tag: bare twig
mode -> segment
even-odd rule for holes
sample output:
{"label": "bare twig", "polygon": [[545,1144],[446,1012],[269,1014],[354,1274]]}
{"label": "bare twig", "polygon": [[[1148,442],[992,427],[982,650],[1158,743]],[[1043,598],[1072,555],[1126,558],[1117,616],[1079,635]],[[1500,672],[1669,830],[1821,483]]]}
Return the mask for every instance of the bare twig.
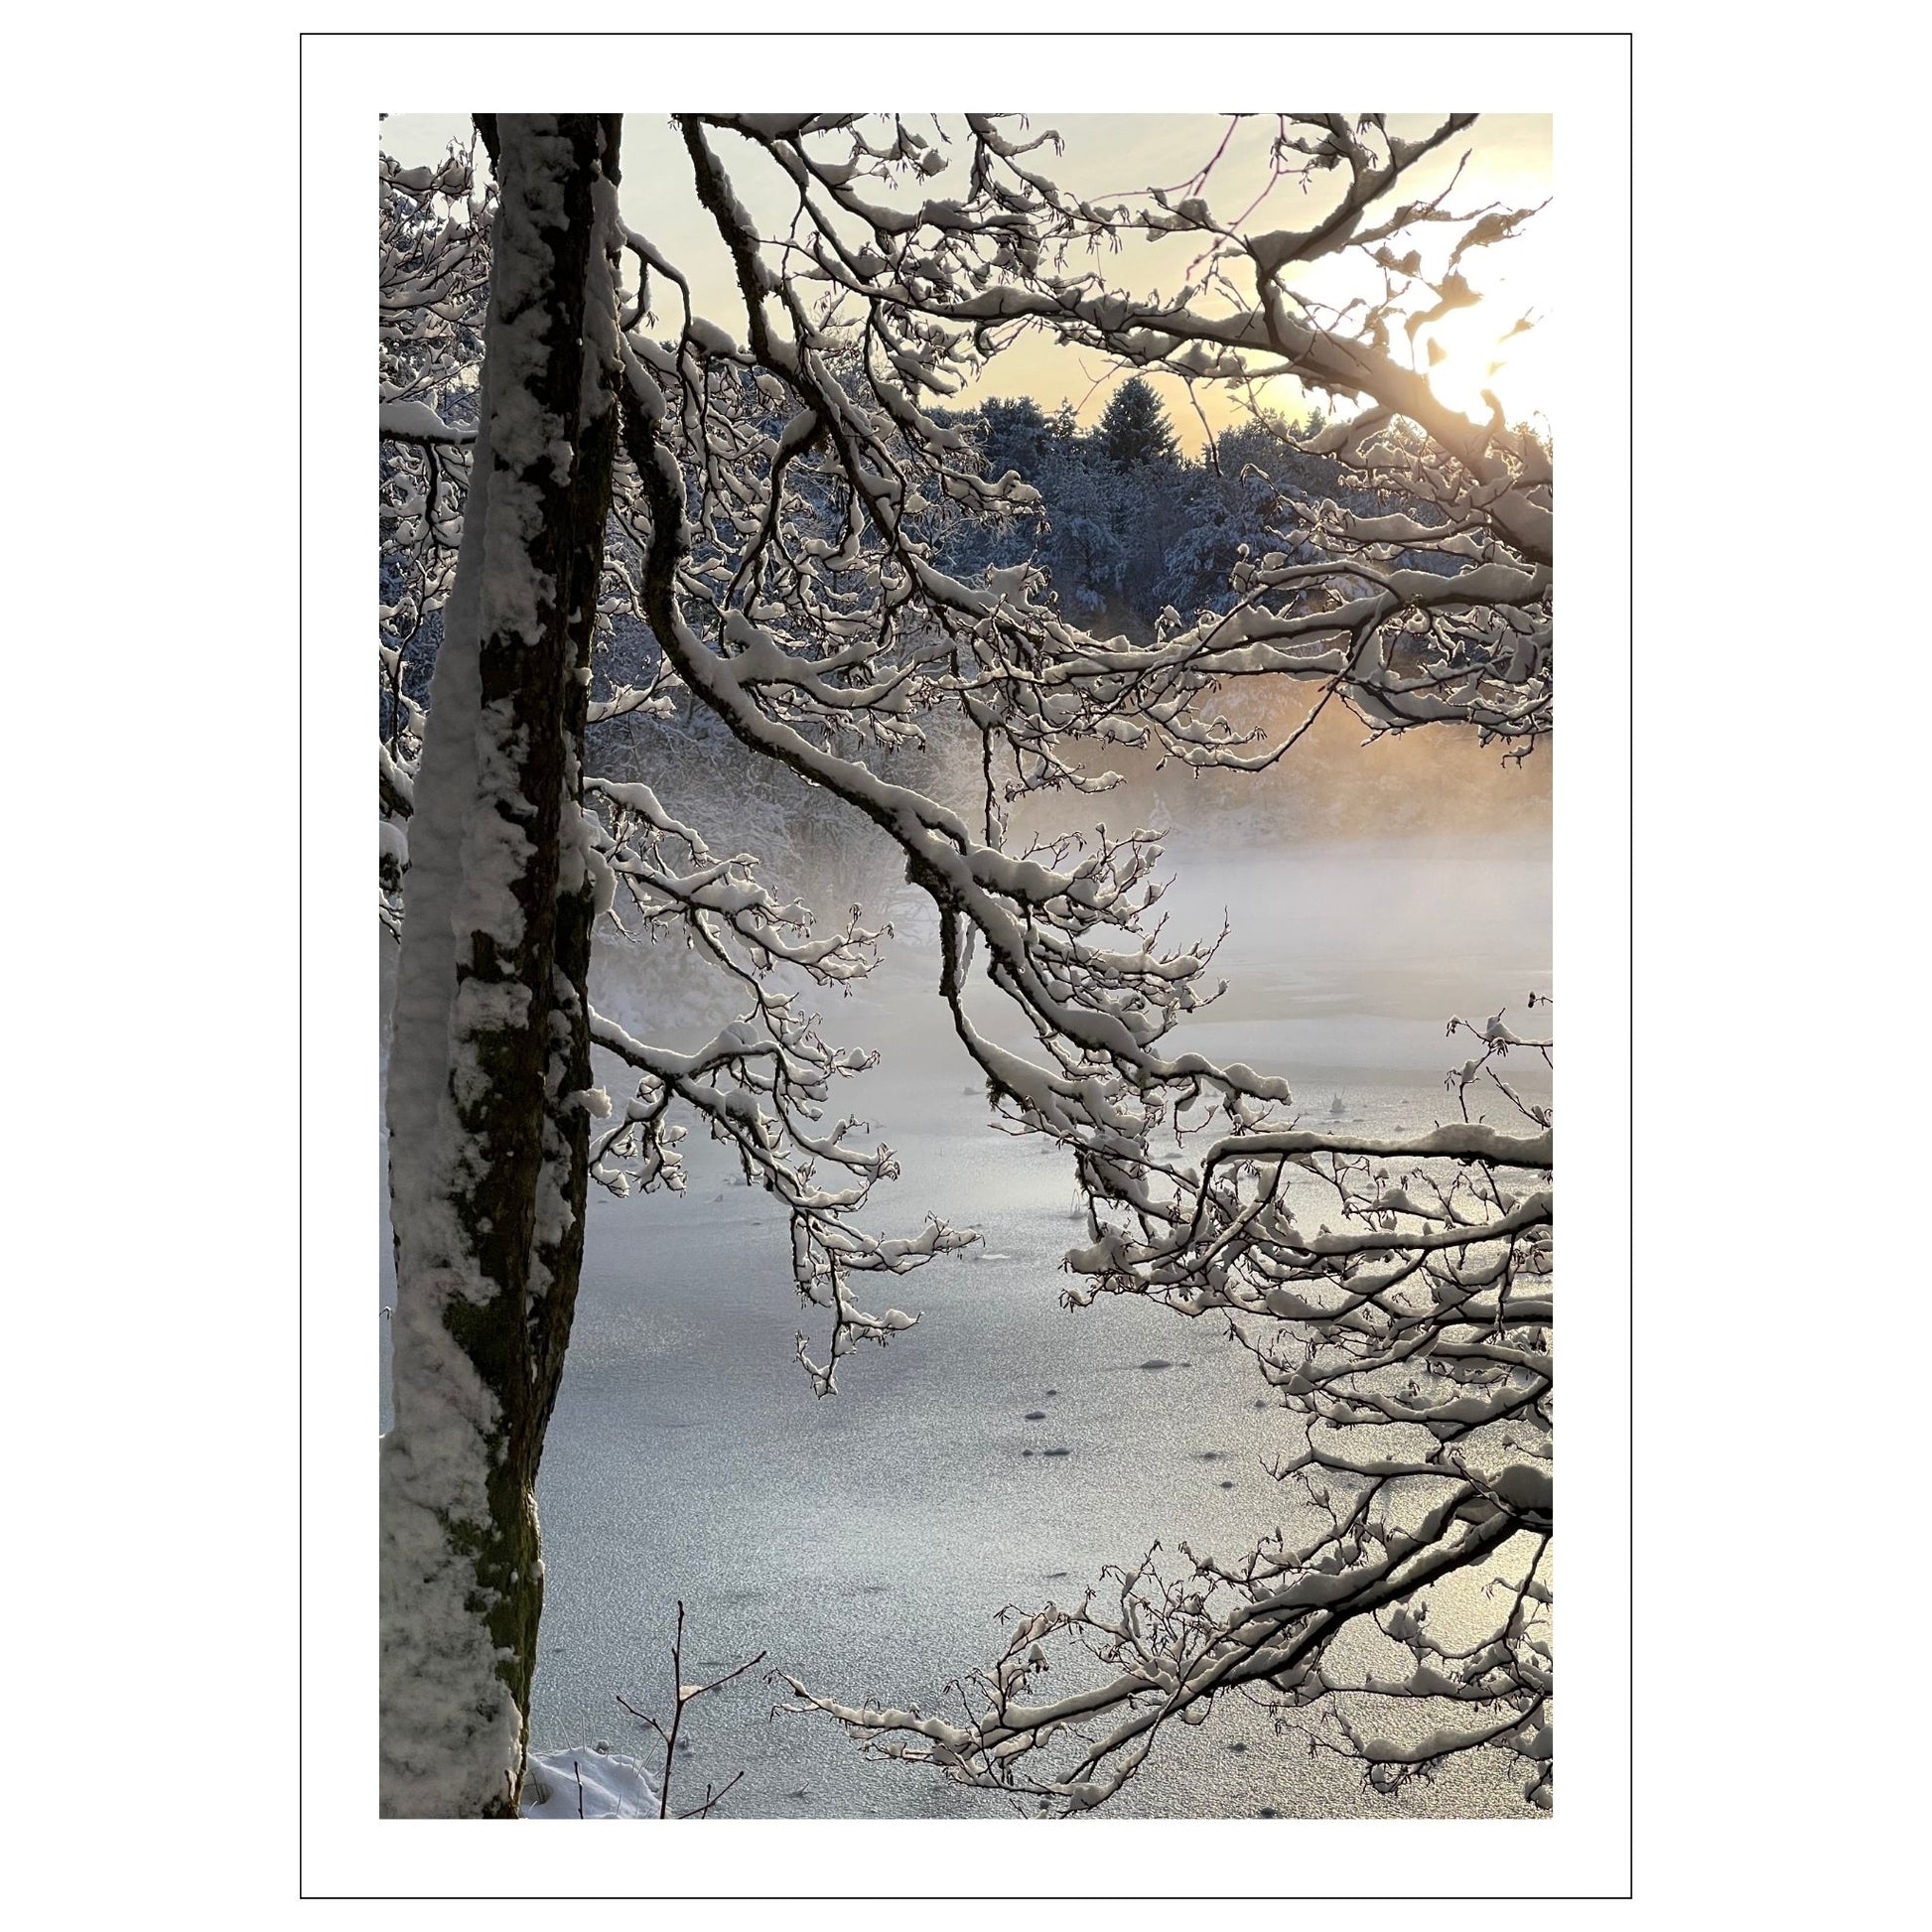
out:
{"label": "bare twig", "polygon": [[668,1727],[649,1713],[636,1709],[621,1693],[615,1698],[622,1710],[652,1730],[663,1741],[664,1751],[659,1797],[659,1817],[704,1817],[742,1777],[742,1769],[715,1792],[707,1781],[704,1803],[688,1811],[671,1814],[670,1801],[675,1756],[685,1708],[744,1674],[765,1658],[763,1650],[708,1682],[687,1685],[682,1678],[682,1643],[685,1609],[681,1598],[676,1605],[676,1619],[671,1650],[672,1674],[672,1709]]}

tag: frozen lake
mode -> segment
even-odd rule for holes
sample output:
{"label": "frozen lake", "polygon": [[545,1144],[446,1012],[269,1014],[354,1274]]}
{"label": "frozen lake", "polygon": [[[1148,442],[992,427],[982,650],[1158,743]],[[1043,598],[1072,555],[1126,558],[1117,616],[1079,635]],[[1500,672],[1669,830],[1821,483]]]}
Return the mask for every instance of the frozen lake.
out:
{"label": "frozen lake", "polygon": [[[1130,1300],[1062,1311],[1059,1255],[1081,1235],[1066,1159],[988,1130],[986,1101],[932,997],[896,972],[875,996],[825,1006],[828,1038],[880,1046],[886,1058],[850,1101],[899,1153],[904,1177],[876,1193],[868,1225],[909,1232],[929,1209],[984,1233],[972,1260],[938,1262],[866,1300],[919,1311],[920,1326],[842,1365],[838,1396],[819,1402],[792,1354],[801,1325],[822,1351],[821,1317],[790,1290],[782,1215],[709,1145],[688,1146],[692,1184],[684,1198],[594,1199],[575,1335],[539,1484],[549,1577],[531,1738],[538,1748],[599,1742],[651,1755],[615,1696],[662,1712],[675,1599],[687,1606],[686,1681],[766,1651],[768,1662],[846,1701],[938,1704],[941,1685],[998,1654],[1000,1608],[1076,1597],[1106,1562],[1135,1561],[1156,1540],[1234,1554],[1277,1521],[1277,1487],[1261,1468],[1281,1438],[1251,1359],[1215,1330]],[[1219,962],[1231,989],[1188,1042],[1290,1076],[1312,1118],[1338,1093],[1357,1132],[1423,1131],[1449,1106],[1442,1071],[1466,1056],[1442,1036],[1449,1013],[1479,1019],[1551,984],[1548,849],[1531,843],[1463,847],[1409,841],[1319,846],[1203,866],[1176,850],[1170,931],[1176,938],[1235,923]],[[725,1806],[735,1816],[1001,1816],[1005,1803],[911,1768],[872,1763],[828,1721],[777,1715],[760,1668],[694,1708],[674,1798],[696,1803],[705,1781],[745,1774]],[[1202,1729],[1176,1728],[1107,1812],[1156,1816],[1533,1814],[1491,1768],[1463,1764],[1390,1802],[1366,1797],[1352,1769],[1277,1738],[1264,1711],[1225,1700]]]}

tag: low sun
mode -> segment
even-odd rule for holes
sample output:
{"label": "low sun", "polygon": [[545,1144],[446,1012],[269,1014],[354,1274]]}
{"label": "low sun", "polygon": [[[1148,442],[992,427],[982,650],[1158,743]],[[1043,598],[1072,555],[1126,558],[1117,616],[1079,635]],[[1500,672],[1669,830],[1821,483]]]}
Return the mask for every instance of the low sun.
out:
{"label": "low sun", "polygon": [[1517,326],[1526,309],[1505,290],[1470,308],[1454,310],[1419,331],[1417,364],[1427,372],[1434,392],[1445,404],[1479,422],[1491,414],[1482,392],[1489,390],[1501,404],[1506,421],[1513,424],[1549,412],[1547,333],[1540,309],[1530,308],[1527,329]]}

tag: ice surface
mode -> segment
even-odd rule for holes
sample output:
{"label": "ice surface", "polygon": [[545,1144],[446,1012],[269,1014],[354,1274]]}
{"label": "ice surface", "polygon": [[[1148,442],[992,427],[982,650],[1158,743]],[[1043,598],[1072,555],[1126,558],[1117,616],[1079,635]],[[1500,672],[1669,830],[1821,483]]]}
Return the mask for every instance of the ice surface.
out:
{"label": "ice surface", "polygon": [[[829,1695],[899,1704],[932,1699],[948,1677],[991,1660],[1005,1643],[994,1612],[1077,1594],[1105,1562],[1136,1559],[1154,1539],[1229,1551],[1278,1520],[1277,1490],[1260,1466],[1283,1437],[1251,1359],[1211,1328],[1128,1300],[1063,1311],[1058,1256],[1081,1237],[1065,1159],[987,1131],[984,1096],[937,1018],[923,972],[836,1006],[839,1034],[883,1047],[887,1063],[856,1086],[856,1102],[900,1154],[904,1179],[881,1193],[875,1221],[909,1227],[929,1208],[983,1229],[980,1265],[935,1264],[905,1284],[918,1328],[853,1360],[835,1399],[818,1402],[791,1356],[797,1329],[824,1347],[819,1315],[790,1293],[783,1218],[701,1142],[686,1199],[595,1200],[575,1339],[540,1482],[549,1579],[531,1734],[539,1746],[601,1738],[632,1750],[643,1740],[614,1697],[653,1709],[665,1684],[675,1597],[687,1603],[686,1664],[730,1666],[756,1651]],[[1351,1133],[1416,1133],[1452,1114],[1443,1019],[1549,983],[1548,882],[1543,853],[1360,844],[1210,867],[1177,855],[1173,931],[1212,929],[1231,908],[1230,1001],[1189,1026],[1185,1040],[1290,1071],[1315,1125],[1339,1093]],[[999,1801],[865,1758],[834,1725],[767,1715],[776,1696],[753,1674],[692,1713],[689,1798],[744,1769],[725,1810],[737,1816],[999,1815]],[[1284,1750],[1264,1714],[1234,1705],[1157,1754],[1110,1810],[1155,1815],[1523,1813],[1515,1782],[1460,1762],[1397,1800],[1366,1799],[1351,1768]]]}
{"label": "ice surface", "polygon": [[[1227,1551],[1278,1520],[1275,1486],[1259,1466],[1283,1436],[1251,1359],[1212,1330],[1128,1300],[1063,1311],[1058,1256],[1083,1237],[1065,1158],[987,1131],[984,1091],[939,1021],[923,956],[828,1012],[841,1037],[882,1047],[886,1060],[851,1096],[899,1152],[905,1178],[880,1192],[877,1223],[909,1229],[928,1207],[983,1229],[988,1261],[928,1266],[899,1293],[919,1326],[851,1361],[837,1398],[819,1402],[792,1357],[794,1332],[821,1319],[792,1294],[783,1219],[697,1135],[687,1197],[595,1198],[576,1330],[540,1484],[548,1584],[531,1732],[535,1747],[649,1752],[652,1741],[616,1705],[619,1692],[642,1710],[663,1705],[675,1598],[687,1603],[686,1664],[707,1677],[759,1651],[825,1693],[894,1704],[930,1699],[950,1675],[990,1661],[1005,1644],[995,1611],[1076,1596],[1105,1562],[1136,1559],[1154,1539]],[[1459,1057],[1443,1021],[1549,984],[1549,882],[1544,848],[1353,842],[1209,864],[1178,850],[1170,906],[1176,936],[1215,929],[1229,910],[1228,999],[1188,1025],[1186,1041],[1291,1072],[1311,1125],[1326,1125],[1335,1095],[1354,1134],[1420,1133],[1454,1109],[1442,1072]],[[767,1716],[776,1697],[756,1671],[690,1713],[672,1805],[745,1770],[724,1811],[736,1816],[999,1815],[999,1801],[865,1758],[834,1725]],[[1352,1768],[1285,1750],[1264,1713],[1233,1704],[1162,1749],[1109,1810],[1124,1815],[1524,1815],[1520,1791],[1498,1768],[1457,1763],[1392,1801],[1366,1797]]]}

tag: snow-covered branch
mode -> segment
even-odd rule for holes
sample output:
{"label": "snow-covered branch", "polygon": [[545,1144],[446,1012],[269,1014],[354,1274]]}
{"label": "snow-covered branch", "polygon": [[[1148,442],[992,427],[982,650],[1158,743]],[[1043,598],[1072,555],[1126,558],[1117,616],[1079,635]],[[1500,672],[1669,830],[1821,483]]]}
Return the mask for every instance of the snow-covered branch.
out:
{"label": "snow-covered branch", "polygon": [[[1104,1291],[1145,1295],[1189,1317],[1213,1311],[1253,1354],[1282,1407],[1287,1444],[1270,1468],[1281,1487],[1280,1527],[1236,1559],[1181,1549],[1184,1568],[1167,1575],[1151,1553],[1138,1567],[1111,1571],[1073,1606],[1050,1602],[1022,1616],[996,1662],[945,1690],[963,1720],[850,1704],[788,1678],[795,1709],[835,1717],[877,1753],[932,1765],[954,1780],[1077,1811],[1106,1801],[1134,1776],[1171,1722],[1201,1724],[1217,1697],[1237,1693],[1272,1705],[1278,1726],[1360,1763],[1369,1788],[1386,1793],[1457,1752],[1489,1747],[1514,1754],[1527,1798],[1547,1808],[1552,1790],[1550,1601],[1554,1284],[1548,1187],[1515,1194],[1497,1174],[1550,1167],[1547,1107],[1539,1135],[1512,1138],[1476,1122],[1394,1143],[1305,1130],[1219,1142],[1186,1233],[1160,1246],[1112,1232],[1068,1261],[1091,1278],[1069,1300]],[[1063,1694],[1040,1697],[1048,1672]]]}
{"label": "snow-covered branch", "polygon": [[[1501,415],[1476,423],[1442,404],[1418,363],[1420,333],[1436,318],[1476,299],[1460,268],[1467,250],[1504,242],[1534,211],[1488,207],[1450,212],[1446,198],[1397,204],[1402,178],[1473,119],[1451,115],[1419,141],[1390,138],[1373,115],[1354,126],[1333,116],[1280,117],[1275,170],[1341,185],[1310,228],[1253,233],[1216,217],[1202,196],[1151,192],[1138,207],[1080,203],[1027,167],[996,117],[968,116],[949,154],[899,122],[887,142],[856,126],[707,116],[754,145],[783,171],[798,195],[797,220],[768,246],[780,269],[763,267],[742,207],[735,212],[746,301],[755,317],[781,305],[798,342],[812,289],[865,341],[870,395],[897,426],[921,435],[916,395],[947,397],[1021,329],[1038,329],[1127,364],[1249,391],[1277,376],[1366,406],[1308,446],[1407,507],[1368,520],[1323,501],[1286,503],[1285,549],[1311,550],[1319,566],[1284,575],[1285,555],[1244,570],[1236,612],[1173,631],[1159,660],[1141,664],[1124,648],[1096,666],[1065,636],[1044,637],[1061,676],[1102,717],[1122,675],[1143,669],[1158,687],[1135,681],[1136,719],[1171,755],[1197,762],[1233,761],[1231,744],[1192,723],[1191,680],[1173,673],[1197,661],[1220,676],[1271,672],[1331,681],[1376,731],[1458,719],[1522,753],[1549,728],[1552,473],[1548,447]],[[1135,299],[1116,288],[1100,265],[1125,237],[1197,234],[1203,248],[1178,296]],[[1311,261],[1348,253],[1371,266],[1381,293],[1339,306],[1317,302],[1301,273]],[[1416,249],[1397,257],[1390,242],[1421,223],[1448,224],[1459,237],[1432,281]],[[905,184],[963,171],[962,194],[912,203]],[[1398,550],[1428,552],[1438,568],[1392,572],[1381,566]],[[1094,717],[1069,713],[1057,730],[1089,731]],[[972,486],[953,480],[939,493],[966,501]]]}

